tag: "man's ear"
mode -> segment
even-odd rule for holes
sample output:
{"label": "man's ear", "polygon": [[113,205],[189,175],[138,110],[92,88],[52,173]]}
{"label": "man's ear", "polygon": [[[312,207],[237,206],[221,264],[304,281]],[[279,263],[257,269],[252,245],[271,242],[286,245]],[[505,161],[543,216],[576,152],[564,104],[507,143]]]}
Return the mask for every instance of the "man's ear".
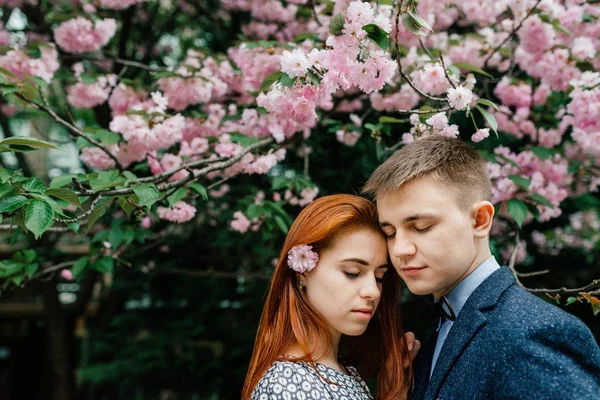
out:
{"label": "man's ear", "polygon": [[472,213],[474,222],[473,226],[475,237],[482,238],[488,237],[492,224],[493,217],[495,212],[494,206],[488,201],[480,201],[473,206]]}

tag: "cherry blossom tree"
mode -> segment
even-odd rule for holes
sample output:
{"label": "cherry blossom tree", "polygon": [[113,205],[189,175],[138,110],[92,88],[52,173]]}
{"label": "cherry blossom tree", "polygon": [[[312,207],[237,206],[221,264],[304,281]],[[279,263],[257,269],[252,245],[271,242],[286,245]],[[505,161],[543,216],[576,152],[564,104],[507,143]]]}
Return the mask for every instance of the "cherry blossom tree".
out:
{"label": "cherry blossom tree", "polygon": [[[600,252],[599,220],[600,154],[600,7],[595,1],[567,0],[393,1],[239,0],[208,1],[106,0],[0,0],[2,10],[0,70],[2,139],[0,152],[15,154],[18,167],[0,167],[0,228],[15,242],[28,244],[0,264],[0,283],[5,290],[48,279],[77,280],[91,288],[100,275],[116,276],[129,268],[149,268],[137,250],[201,225],[234,237],[282,237],[299,209],[334,188],[320,185],[324,172],[310,167],[321,159],[361,149],[365,157],[381,161],[399,147],[429,135],[456,137],[471,143],[487,159],[497,216],[493,234],[494,252],[511,267],[520,285],[534,292],[547,294],[561,304],[586,303],[599,313],[600,276],[591,269]],[[580,271],[585,280],[567,288],[536,288],[535,277],[549,274],[540,260],[567,252],[580,254],[589,262]],[[83,170],[75,173],[65,170],[55,176],[34,176],[22,153],[61,151],[68,147],[75,148]],[[78,238],[91,244],[85,256],[60,255],[47,250],[62,237]],[[268,272],[234,267],[226,271],[198,270],[198,274],[261,278]],[[48,131],[17,132],[16,121],[31,118],[48,120]],[[324,137],[332,137],[337,145],[319,149]],[[68,400],[71,382],[55,395]],[[371,164],[362,170],[358,182],[372,171]]]}

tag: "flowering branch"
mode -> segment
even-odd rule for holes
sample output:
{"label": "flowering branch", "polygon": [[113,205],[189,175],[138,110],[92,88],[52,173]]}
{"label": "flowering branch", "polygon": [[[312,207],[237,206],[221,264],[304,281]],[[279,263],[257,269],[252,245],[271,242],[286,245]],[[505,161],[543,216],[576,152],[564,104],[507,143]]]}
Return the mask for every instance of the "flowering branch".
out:
{"label": "flowering branch", "polygon": [[483,67],[486,68],[489,61],[497,51],[512,38],[521,27],[526,19],[533,13],[541,1],[542,0],[538,0],[531,9],[530,9],[526,15],[520,22],[500,44],[495,48],[492,51],[486,58],[484,61]]}
{"label": "flowering branch", "polygon": [[49,114],[55,121],[64,126],[75,136],[83,138],[102,150],[112,159],[115,161],[117,168],[121,171],[125,170],[122,165],[116,157],[101,143],[90,137],[81,130],[74,125],[63,119],[59,116],[48,106],[43,104],[40,104],[32,100],[28,99],[19,93],[15,93],[15,95],[24,101],[30,104],[35,108],[43,111]]}
{"label": "flowering branch", "polygon": [[184,163],[180,166],[176,168],[166,172],[152,176],[153,177],[140,178],[136,181],[142,183],[156,183],[161,182],[167,179],[178,172],[187,168],[191,168],[199,166],[205,164],[209,164],[223,161],[229,159],[224,157],[219,158],[211,159],[205,159]]}
{"label": "flowering branch", "polygon": [[423,110],[404,110],[402,109],[396,110],[401,113],[414,114],[428,114],[444,112],[454,109],[451,107],[446,107],[444,108],[439,109]]}
{"label": "flowering branch", "polygon": [[71,219],[64,219],[64,220],[56,218],[53,218],[54,221],[64,223],[71,223],[79,221],[88,216],[93,212],[96,206],[100,201],[103,197],[99,194],[93,201],[90,206],[90,207],[87,211],[76,217]]}
{"label": "flowering branch", "polygon": [[558,289],[527,289],[530,293],[566,294],[575,294],[589,292],[593,289],[597,289],[600,288],[600,279],[595,279],[589,284],[585,286],[579,288],[575,288],[571,289],[563,287]]}
{"label": "flowering branch", "polygon": [[[413,89],[422,96],[432,100],[437,101],[447,102],[447,99],[433,96],[430,95],[417,88],[405,72],[404,72],[401,60],[401,55],[400,44],[396,38],[394,38],[395,45],[396,51],[396,59],[398,66],[400,74]],[[395,22],[396,32],[399,32],[400,22],[399,18],[401,13],[400,6],[396,13],[395,18]]]}
{"label": "flowering branch", "polygon": [[[227,168],[234,164],[243,158],[244,155],[255,150],[266,146],[272,143],[274,139],[270,137],[253,144],[244,149],[240,154],[225,161],[215,163],[200,170],[195,172],[193,171],[186,177],[176,181],[159,185],[157,187],[160,193],[174,188],[178,188],[184,186],[188,183],[194,181],[210,172]],[[96,191],[86,189],[81,186],[79,191],[74,193],[79,196],[91,196],[95,195],[110,196],[118,196],[132,194],[135,192],[130,188]]]}

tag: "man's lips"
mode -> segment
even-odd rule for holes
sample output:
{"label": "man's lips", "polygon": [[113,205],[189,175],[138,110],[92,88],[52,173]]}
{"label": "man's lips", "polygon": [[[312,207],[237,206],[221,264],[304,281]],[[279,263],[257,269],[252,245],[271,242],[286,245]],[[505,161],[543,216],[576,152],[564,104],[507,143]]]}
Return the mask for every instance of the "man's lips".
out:
{"label": "man's lips", "polygon": [[409,267],[405,267],[401,268],[401,270],[404,275],[408,275],[417,274],[422,270],[426,268],[427,267],[419,267],[407,266]]}

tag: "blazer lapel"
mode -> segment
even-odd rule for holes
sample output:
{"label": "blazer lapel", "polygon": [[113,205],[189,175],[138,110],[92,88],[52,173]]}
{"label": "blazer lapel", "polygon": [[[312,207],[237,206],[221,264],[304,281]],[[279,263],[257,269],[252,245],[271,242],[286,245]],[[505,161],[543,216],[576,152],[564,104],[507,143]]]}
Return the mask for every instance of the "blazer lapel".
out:
{"label": "blazer lapel", "polygon": [[436,398],[446,377],[459,357],[474,337],[486,323],[487,319],[482,311],[495,307],[500,296],[505,290],[515,282],[513,275],[508,268],[502,267],[489,276],[471,295],[463,307],[448,334],[441,350],[424,398],[429,399]]}
{"label": "blazer lapel", "polygon": [[423,343],[423,345],[418,354],[413,364],[414,386],[412,392],[409,397],[412,400],[419,400],[423,399],[428,386],[430,375],[431,365],[437,339],[437,332],[433,331]]}

